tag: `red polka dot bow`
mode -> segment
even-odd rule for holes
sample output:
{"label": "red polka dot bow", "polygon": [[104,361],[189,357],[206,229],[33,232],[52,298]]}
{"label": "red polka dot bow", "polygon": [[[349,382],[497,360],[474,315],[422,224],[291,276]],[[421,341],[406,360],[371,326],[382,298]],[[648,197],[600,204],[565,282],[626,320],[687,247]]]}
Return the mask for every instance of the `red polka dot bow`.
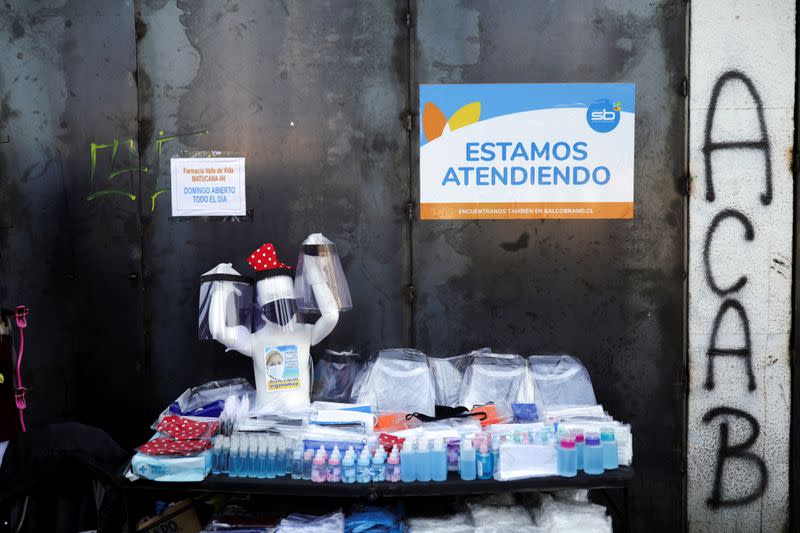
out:
{"label": "red polka dot bow", "polygon": [[275,247],[270,243],[265,243],[256,250],[252,252],[247,261],[253,269],[257,272],[273,269],[282,268],[290,269],[294,267],[280,262],[277,258]]}
{"label": "red polka dot bow", "polygon": [[149,455],[165,455],[192,456],[202,452],[212,447],[212,442],[209,440],[201,440],[197,439],[187,440],[177,440],[167,437],[161,437],[152,440],[140,446],[137,450],[142,453]]}

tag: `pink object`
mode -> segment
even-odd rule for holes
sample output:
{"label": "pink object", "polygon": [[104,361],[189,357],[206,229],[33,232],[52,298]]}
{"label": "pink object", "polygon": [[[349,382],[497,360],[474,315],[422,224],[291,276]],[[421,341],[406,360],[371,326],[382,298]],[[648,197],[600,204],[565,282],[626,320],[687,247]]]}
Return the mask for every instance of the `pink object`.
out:
{"label": "pink object", "polygon": [[321,483],[326,481],[327,477],[326,466],[325,468],[326,463],[325,456],[318,452],[315,456],[312,461],[312,465],[311,480],[313,482]]}
{"label": "pink object", "polygon": [[561,440],[560,444],[562,448],[569,449],[574,449],[575,447],[575,441],[572,436],[564,436]]}
{"label": "pink object", "polygon": [[400,456],[396,453],[397,450],[396,445],[395,447],[390,455],[387,460],[386,475],[386,481],[391,482],[399,482],[401,479]]}
{"label": "pink object", "polygon": [[26,396],[27,390],[23,385],[21,375],[21,365],[24,352],[24,330],[27,326],[27,316],[30,311],[23,305],[15,308],[15,315],[16,321],[19,331],[20,340],[19,345],[19,350],[16,367],[16,382],[17,386],[15,390],[15,404],[19,413],[20,425],[22,432],[26,432],[26,428],[24,420],[23,412],[26,407]]}

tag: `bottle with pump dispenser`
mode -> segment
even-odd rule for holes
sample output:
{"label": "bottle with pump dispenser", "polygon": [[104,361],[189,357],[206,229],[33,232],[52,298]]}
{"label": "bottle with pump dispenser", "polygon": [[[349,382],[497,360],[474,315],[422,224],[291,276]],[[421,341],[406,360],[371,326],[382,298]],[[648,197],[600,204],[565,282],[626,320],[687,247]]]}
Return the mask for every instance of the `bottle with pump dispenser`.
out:
{"label": "bottle with pump dispenser", "polygon": [[415,459],[416,461],[416,480],[422,482],[427,482],[431,481],[431,456],[428,441],[422,438],[418,440],[418,446]]}
{"label": "bottle with pump dispenser", "polygon": [[618,451],[618,445],[615,439],[614,429],[606,427],[607,428],[601,428],[601,443],[603,451],[603,464],[604,470],[610,470],[618,468],[619,464]]}
{"label": "bottle with pump dispenser", "polygon": [[341,482],[341,455],[338,446],[334,446],[333,450],[328,460],[328,464],[326,476],[326,482]]}
{"label": "bottle with pump dispenser", "polygon": [[412,439],[406,439],[403,444],[400,452],[401,466],[401,480],[404,482],[412,482],[416,480],[416,457],[415,444]]}
{"label": "bottle with pump dispenser", "polygon": [[371,468],[371,459],[368,447],[364,446],[358,459],[356,473],[356,481],[359,483],[369,483],[371,480],[370,466]]}
{"label": "bottle with pump dispenser", "polygon": [[480,441],[480,446],[476,455],[476,472],[477,478],[482,480],[491,479],[493,476],[493,458],[489,448],[488,442],[484,439]]}
{"label": "bottle with pump dispenser", "polygon": [[462,480],[468,481],[475,480],[477,476],[476,463],[476,452],[472,444],[471,439],[463,438],[461,440],[459,466],[460,476]]}
{"label": "bottle with pump dispenser", "polygon": [[344,484],[352,484],[356,482],[356,458],[354,450],[352,446],[350,446],[344,455],[342,462],[342,472],[341,479]]}
{"label": "bottle with pump dispenser", "polygon": [[591,475],[598,475],[603,474],[604,470],[603,463],[603,450],[599,433],[586,433],[585,437],[584,454],[584,473]]}
{"label": "bottle with pump dispenser", "polygon": [[447,454],[445,449],[443,440],[439,438],[433,441],[433,447],[430,453],[431,467],[431,477],[432,481],[445,481],[447,478]]}
{"label": "bottle with pump dispenser", "polygon": [[561,436],[560,443],[557,452],[557,474],[564,477],[573,477],[577,475],[577,452],[575,448],[575,442],[574,437],[570,434],[566,433]]}
{"label": "bottle with pump dispenser", "polygon": [[327,470],[324,447],[321,445],[317,451],[312,462],[312,468],[311,481],[317,483],[325,482],[327,478]]}
{"label": "bottle with pump dispenser", "polygon": [[402,473],[400,463],[400,452],[396,444],[394,445],[391,452],[388,457],[386,464],[386,481],[394,483],[399,482],[402,478]]}

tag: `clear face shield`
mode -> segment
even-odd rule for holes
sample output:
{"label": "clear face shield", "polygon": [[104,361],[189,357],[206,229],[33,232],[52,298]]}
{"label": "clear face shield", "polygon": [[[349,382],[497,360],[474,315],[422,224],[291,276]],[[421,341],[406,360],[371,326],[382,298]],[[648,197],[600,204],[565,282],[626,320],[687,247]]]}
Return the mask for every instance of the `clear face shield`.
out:
{"label": "clear face shield", "polygon": [[295,325],[299,324],[297,313],[297,306],[293,290],[294,285],[291,276],[285,272],[278,273],[271,271],[272,275],[256,282],[256,318],[254,326],[254,332],[264,327],[286,332],[295,331]]}
{"label": "clear face shield", "polygon": [[[352,302],[348,284],[346,280],[337,250],[336,245],[321,234],[311,234],[302,244],[297,263],[297,273],[295,277],[295,291],[298,307],[302,313],[319,314],[325,305],[333,305],[340,311],[346,311],[352,309]],[[333,302],[319,302],[313,286],[325,283],[333,297]]]}
{"label": "clear face shield", "polygon": [[238,274],[229,264],[221,264],[202,276],[199,295],[198,338],[202,340],[209,340],[213,339],[223,343],[232,344],[236,341],[238,336],[252,332],[253,318],[253,279]]}

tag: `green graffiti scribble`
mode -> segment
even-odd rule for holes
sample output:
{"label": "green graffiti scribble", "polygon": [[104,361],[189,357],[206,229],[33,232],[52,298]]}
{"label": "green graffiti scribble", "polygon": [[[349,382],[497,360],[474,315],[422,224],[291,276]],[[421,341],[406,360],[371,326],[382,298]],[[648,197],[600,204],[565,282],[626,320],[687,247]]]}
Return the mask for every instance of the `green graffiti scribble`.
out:
{"label": "green graffiti scribble", "polygon": [[[157,138],[155,145],[157,155],[160,155],[162,151],[162,146],[167,142],[180,138],[180,137],[205,135],[209,133],[209,130],[204,130],[202,131],[194,132],[178,134]],[[158,132],[159,136],[165,135],[165,131],[161,130]]]}
{"label": "green graffiti scribble", "polygon": [[126,197],[132,201],[136,201],[136,195],[129,193],[125,191],[114,189],[106,189],[104,190],[98,191],[87,196],[87,201],[90,201],[102,196],[111,195],[121,195]]}
{"label": "green graffiti scribble", "polygon": [[97,150],[107,148],[113,146],[110,144],[101,144],[91,143],[91,158],[90,181],[90,189],[92,181],[96,168]]}
{"label": "green graffiti scribble", "polygon": [[110,174],[107,179],[110,180],[119,175],[128,172],[140,171],[144,173],[149,173],[150,169],[147,167],[138,167],[133,166],[129,167],[126,167],[115,171]]}
{"label": "green graffiti scribble", "polygon": [[163,188],[158,190],[152,195],[151,196],[151,212],[155,210],[155,201],[157,197],[166,192],[170,191],[170,188]]}

